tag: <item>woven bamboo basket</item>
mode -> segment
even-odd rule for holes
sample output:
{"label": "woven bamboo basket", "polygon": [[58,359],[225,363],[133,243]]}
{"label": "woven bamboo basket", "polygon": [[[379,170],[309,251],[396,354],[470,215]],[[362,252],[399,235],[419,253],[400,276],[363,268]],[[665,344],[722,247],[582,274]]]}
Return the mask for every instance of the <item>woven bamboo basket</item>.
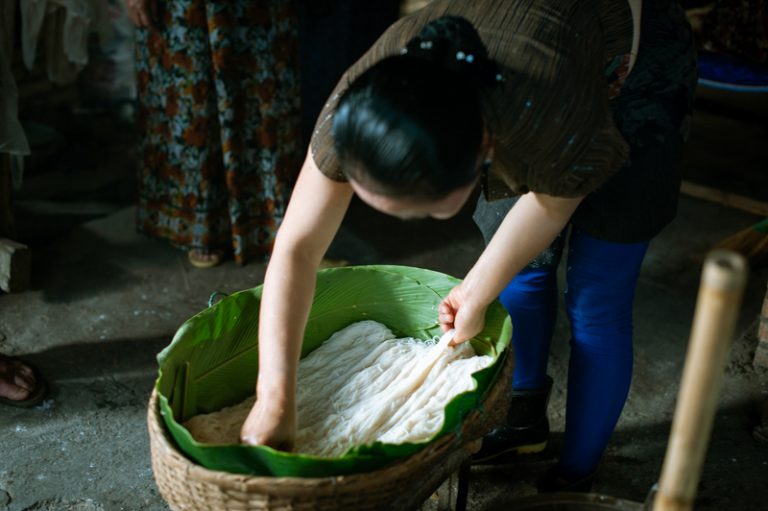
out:
{"label": "woven bamboo basket", "polygon": [[471,412],[463,421],[460,435],[450,433],[436,440],[415,454],[381,469],[369,472],[345,476],[314,478],[259,477],[209,470],[193,462],[181,453],[168,434],[159,411],[157,391],[153,391],[148,406],[148,424],[152,465],[157,485],[162,496],[173,510],[240,510],[301,511],[352,510],[361,511],[390,509],[400,511],[417,508],[479,448],[482,437],[499,424],[506,413],[509,403],[509,383],[514,362],[513,352],[508,348],[501,372],[485,397],[482,408]]}

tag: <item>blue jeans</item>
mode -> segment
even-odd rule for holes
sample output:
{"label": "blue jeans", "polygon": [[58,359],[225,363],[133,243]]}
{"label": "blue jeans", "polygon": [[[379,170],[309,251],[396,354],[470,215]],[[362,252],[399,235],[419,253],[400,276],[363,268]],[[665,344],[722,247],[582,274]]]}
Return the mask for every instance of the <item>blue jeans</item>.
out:
{"label": "blue jeans", "polygon": [[[616,243],[596,239],[574,228],[568,241],[565,300],[571,329],[571,352],[568,377],[565,439],[560,464],[562,470],[573,477],[585,476],[597,467],[620,415],[628,394],[632,373],[632,308],[637,279],[649,243]],[[538,388],[545,386],[548,357],[557,313],[558,294],[557,270],[565,243],[565,236],[563,232],[547,250],[514,278],[498,297],[512,318],[516,364],[513,377],[513,388],[518,390]]]}

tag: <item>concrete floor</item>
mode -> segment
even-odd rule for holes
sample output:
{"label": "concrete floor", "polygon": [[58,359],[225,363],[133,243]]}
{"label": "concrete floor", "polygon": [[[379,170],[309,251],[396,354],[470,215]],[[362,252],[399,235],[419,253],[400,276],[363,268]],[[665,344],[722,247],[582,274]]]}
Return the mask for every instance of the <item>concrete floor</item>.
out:
{"label": "concrete floor", "polygon": [[[191,269],[183,254],[164,243],[139,237],[134,231],[134,211],[123,196],[94,192],[99,201],[70,203],[69,210],[41,192],[42,203],[23,191],[17,208],[21,237],[34,243],[33,290],[18,294],[0,296],[0,353],[22,355],[43,370],[54,391],[42,405],[30,410],[0,409],[0,511],[42,510],[160,510],[167,509],[155,486],[150,465],[145,419],[147,401],[156,373],[155,354],[167,345],[179,324],[204,307],[212,291],[231,292],[261,284],[264,271],[262,263],[238,267],[230,262],[209,270]],[[596,492],[642,502],[660,474],[694,309],[702,258],[715,242],[752,224],[758,217],[683,196],[678,217],[652,244],[641,273],[636,302],[635,374],[631,393],[595,484]],[[757,404],[768,392],[768,373],[752,368],[756,324],[768,274],[768,270],[753,271],[747,289],[698,494],[696,509],[763,509],[768,498],[768,445],[754,441],[750,432],[757,420]],[[454,220],[399,222],[355,203],[329,255],[349,259],[353,264],[386,263],[420,266],[462,277],[481,251],[481,239],[466,211]],[[562,432],[568,345],[567,323],[562,313],[558,320],[550,366],[555,385],[550,408],[553,430],[551,448],[536,458],[503,466],[473,469],[470,496],[470,510],[490,510],[512,496],[533,495],[536,477],[554,460]],[[54,173],[30,174],[26,189],[51,190],[57,179]],[[705,143],[687,158],[688,166],[707,159]],[[101,165],[121,165],[116,158]]]}

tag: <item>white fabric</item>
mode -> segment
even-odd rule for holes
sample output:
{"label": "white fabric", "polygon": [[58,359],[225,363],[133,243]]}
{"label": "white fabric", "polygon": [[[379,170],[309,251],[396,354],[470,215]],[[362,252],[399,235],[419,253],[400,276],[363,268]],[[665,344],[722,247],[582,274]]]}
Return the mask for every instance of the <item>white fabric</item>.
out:
{"label": "white fabric", "polygon": [[46,70],[48,78],[51,82],[59,84],[66,84],[73,83],[77,78],[79,71],[84,67],[76,62],[71,61],[65,52],[65,45],[61,42],[66,40],[65,25],[67,17],[66,13],[60,9],[55,9],[47,18],[49,24],[47,29],[43,35],[43,39],[45,44],[46,66]]}
{"label": "white fabric", "polygon": [[48,0],[28,0],[20,2],[21,20],[21,41],[23,61],[26,67],[31,70],[34,64],[39,36],[48,8]]}
{"label": "white fabric", "polygon": [[11,174],[13,186],[16,190],[21,187],[24,165],[24,156],[31,153],[26,135],[18,118],[18,91],[10,68],[9,61],[4,55],[0,55],[0,153],[8,153],[11,157]]}
{"label": "white fabric", "polygon": [[[387,327],[374,321],[362,321],[351,325],[333,335],[318,348],[302,360],[299,366],[297,391],[298,427],[295,451],[325,457],[339,457],[353,447],[379,442],[394,444],[425,441],[437,434],[443,425],[445,407],[457,395],[474,389],[477,385],[470,375],[492,364],[492,357],[476,355],[468,342],[453,348],[447,346],[452,338],[452,333],[447,334],[437,343],[408,338],[397,339]],[[239,430],[254,402],[253,396],[240,404],[209,414],[193,417],[184,425],[198,441],[206,443],[230,444],[239,442]]]}
{"label": "white fabric", "polygon": [[[18,119],[18,91],[10,65],[13,55],[13,46],[15,27],[15,6],[19,5],[21,22],[20,37],[23,62],[28,69],[33,69],[41,40],[45,47],[47,77],[52,83],[65,84],[75,82],[78,72],[88,63],[88,36],[96,31],[102,44],[110,41],[114,33],[107,0],[22,0],[18,2],[11,0],[0,0],[0,71],[0,153],[10,153],[12,160],[11,168],[14,187],[20,189],[23,172],[24,156],[30,153],[28,140]],[[121,0],[116,0],[114,12],[116,18],[124,17],[125,8]]]}
{"label": "white fabric", "polygon": [[18,91],[10,65],[13,53],[15,14],[15,2],[1,2],[0,7],[0,28],[2,32],[0,40],[0,153],[9,153],[11,160],[11,175],[14,188],[19,189],[21,185],[24,165],[24,156],[30,153],[28,141],[24,131],[18,119]]}
{"label": "white fabric", "polygon": [[[20,2],[21,20],[21,33],[22,53],[25,66],[29,69],[33,69],[37,54],[38,45],[41,39],[45,38],[48,78],[55,83],[70,83],[75,80],[77,73],[88,63],[88,36],[94,32],[98,33],[101,41],[108,41],[112,36],[112,25],[105,0],[24,0]],[[45,23],[45,34],[40,34]]]}
{"label": "white fabric", "polygon": [[[18,118],[18,91],[10,65],[12,54],[12,47],[4,43],[0,47],[0,153],[10,153],[15,161],[13,166],[14,172],[14,184],[19,183],[23,160],[23,156],[30,153],[28,141]],[[3,3],[0,9],[0,27],[6,28],[13,26],[14,10],[14,2]]]}

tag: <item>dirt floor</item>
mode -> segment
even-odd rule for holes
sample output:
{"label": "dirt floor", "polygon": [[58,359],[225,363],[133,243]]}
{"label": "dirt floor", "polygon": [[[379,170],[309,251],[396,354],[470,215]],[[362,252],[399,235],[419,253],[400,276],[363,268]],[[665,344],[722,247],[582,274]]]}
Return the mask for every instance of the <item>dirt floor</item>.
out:
{"label": "dirt floor", "polygon": [[[33,288],[27,292],[0,296],[0,353],[22,355],[40,368],[52,385],[52,394],[42,405],[30,410],[0,408],[0,511],[43,510],[94,511],[167,509],[152,476],[145,419],[147,402],[157,371],[155,357],[184,320],[204,308],[212,291],[232,292],[262,283],[264,264],[239,267],[230,262],[209,270],[192,269],[182,253],[161,242],[145,239],[135,234],[132,192],[130,137],[104,135],[103,117],[81,118],[79,143],[64,150],[49,145],[51,153],[71,155],[31,166],[16,205],[20,237],[33,247]],[[635,374],[630,396],[596,481],[595,492],[642,502],[659,477],[673,414],[704,254],[719,240],[756,222],[757,216],[683,196],[678,217],[652,244],[641,273],[636,302]],[[768,270],[755,270],[751,275],[740,315],[698,493],[696,509],[764,510],[768,497],[768,445],[752,438],[760,402],[768,396],[768,373],[753,366],[757,321],[768,278]],[[348,259],[352,264],[389,263],[430,268],[462,277],[480,252],[482,243],[467,210],[453,220],[402,222],[384,217],[355,202],[329,255]],[[555,459],[562,433],[569,336],[565,316],[558,317],[550,368],[555,384],[550,410],[553,432],[549,449],[541,455],[500,466],[472,469],[469,510],[507,509],[509,498],[535,494],[535,479]],[[701,116],[685,159],[688,170],[713,161],[712,152],[723,155],[711,139],[728,138],[730,148],[745,143],[766,173],[766,125],[756,129],[752,123],[728,120],[724,131],[717,117]]]}

